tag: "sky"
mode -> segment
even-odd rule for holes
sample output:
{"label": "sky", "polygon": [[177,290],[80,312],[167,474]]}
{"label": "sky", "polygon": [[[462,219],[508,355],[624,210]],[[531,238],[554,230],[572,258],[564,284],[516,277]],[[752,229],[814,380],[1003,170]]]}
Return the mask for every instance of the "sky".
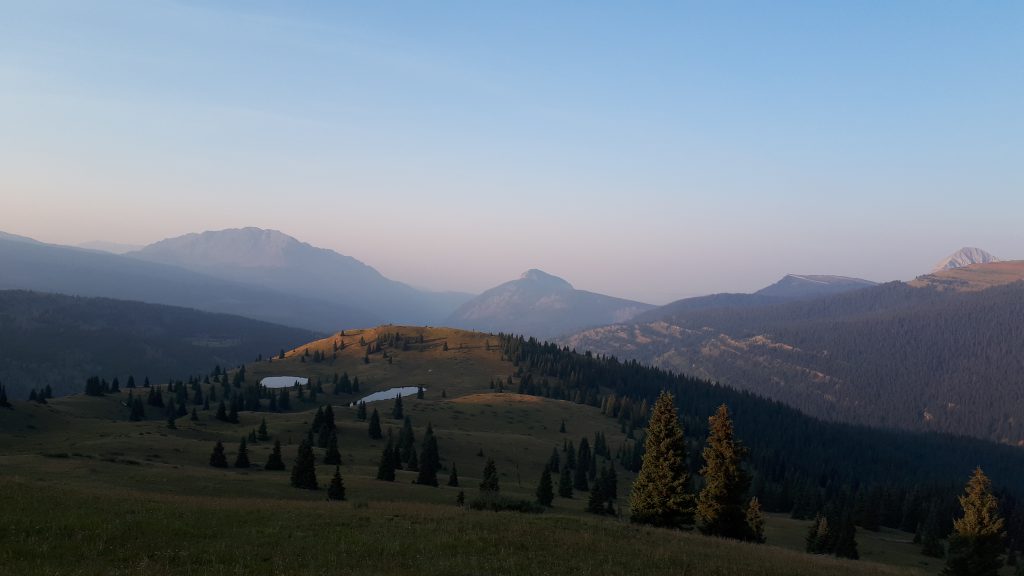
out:
{"label": "sky", "polygon": [[755,290],[788,273],[849,275],[880,281],[913,278],[961,246],[980,246],[1003,258],[1024,259],[1024,3],[1016,1],[599,2],[507,1],[423,2],[34,0],[0,4],[0,230],[65,245],[98,240],[140,244],[192,232],[247,226],[268,227],[362,260],[392,278],[430,289],[479,292],[535,267],[563,277],[579,288],[657,303],[702,293]]}

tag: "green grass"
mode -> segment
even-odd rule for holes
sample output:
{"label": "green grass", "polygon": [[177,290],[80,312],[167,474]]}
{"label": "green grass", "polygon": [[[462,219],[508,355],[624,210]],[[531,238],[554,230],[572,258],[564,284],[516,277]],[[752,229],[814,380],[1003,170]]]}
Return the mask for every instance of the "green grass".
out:
{"label": "green grass", "polygon": [[[594,408],[561,401],[490,391],[489,379],[508,377],[512,367],[486,348],[486,335],[448,330],[385,327],[408,334],[423,333],[427,344],[409,351],[396,351],[391,365],[375,354],[368,365],[362,362],[363,348],[349,345],[332,364],[301,362],[301,349],[283,359],[246,366],[250,382],[271,374],[329,378],[345,370],[364,384],[359,395],[319,397],[335,407],[348,503],[326,503],[324,493],[291,489],[288,473],[261,471],[273,443],[259,442],[249,446],[253,470],[215,469],[206,465],[215,440],[223,440],[231,462],[239,439],[266,417],[271,435],[282,441],[285,462],[291,464],[317,405],[293,402],[300,410],[284,414],[241,413],[241,425],[226,424],[201,411],[199,423],[179,418],[177,430],[168,430],[162,417],[142,422],[126,422],[125,393],[100,398],[77,396],[56,399],[46,406],[18,402],[14,411],[0,409],[0,572],[14,574],[720,574],[935,574],[939,564],[920,555],[906,534],[859,532],[862,562],[810,556],[802,552],[807,523],[772,515],[767,522],[768,545],[757,546],[701,537],[695,534],[639,528],[620,520],[594,517],[583,513],[586,495],[556,500],[554,508],[540,515],[467,511],[454,505],[459,488],[417,486],[414,472],[400,471],[394,484],[375,480],[377,463],[385,441],[368,439],[367,426],[347,404],[362,394],[394,386],[426,385],[426,399],[406,398],[405,406],[420,440],[429,421],[438,437],[444,467],[455,463],[468,500],[474,497],[486,456],[496,459],[503,495],[532,500],[535,484],[553,449],[603,431],[613,451],[627,440],[614,422]],[[620,506],[626,508],[631,475],[619,470]],[[318,467],[319,481],[325,486],[333,468]],[[384,417],[384,428],[398,432],[402,422]],[[309,347],[330,353],[331,338]],[[385,417],[392,401],[374,403]],[[345,342],[357,344],[361,332],[349,332]],[[374,331],[364,331],[367,342],[375,339]],[[565,419],[567,434],[557,432]]]}

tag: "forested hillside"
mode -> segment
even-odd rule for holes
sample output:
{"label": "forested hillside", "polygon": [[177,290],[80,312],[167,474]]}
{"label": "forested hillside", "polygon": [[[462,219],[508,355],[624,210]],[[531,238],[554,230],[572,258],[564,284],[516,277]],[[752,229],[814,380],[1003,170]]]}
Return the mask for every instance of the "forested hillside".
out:
{"label": "forested hillside", "polygon": [[229,315],[202,312],[190,309],[100,298],[87,298],[22,291],[0,291],[0,380],[11,397],[25,399],[33,388],[42,390],[49,386],[54,395],[79,392],[86,378],[95,374],[135,376],[141,385],[146,376],[156,383],[183,374],[206,371],[213,365],[234,366],[255,359],[258,354],[271,354],[309,340],[315,333]]}
{"label": "forested hillside", "polygon": [[690,373],[768,396],[819,417],[874,426],[963,434],[1015,444],[1024,442],[1024,428],[1019,415],[1024,413],[1024,306],[1024,283],[1014,283],[969,293],[940,290],[930,286],[914,287],[898,282],[825,298],[797,302],[705,308],[666,307],[659,318],[654,310],[634,324],[611,326],[584,332],[566,340],[573,347],[640,361],[676,371]]}

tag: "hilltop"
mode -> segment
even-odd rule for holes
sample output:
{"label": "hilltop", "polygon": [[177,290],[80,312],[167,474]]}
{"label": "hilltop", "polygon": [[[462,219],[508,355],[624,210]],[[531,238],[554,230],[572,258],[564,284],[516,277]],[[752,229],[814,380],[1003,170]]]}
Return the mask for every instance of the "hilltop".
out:
{"label": "hilltop", "polygon": [[542,338],[549,338],[573,332],[588,327],[626,321],[654,306],[646,304],[576,289],[566,280],[536,269],[530,269],[518,278],[488,290],[459,307],[446,321],[446,325],[485,331],[520,333]]}

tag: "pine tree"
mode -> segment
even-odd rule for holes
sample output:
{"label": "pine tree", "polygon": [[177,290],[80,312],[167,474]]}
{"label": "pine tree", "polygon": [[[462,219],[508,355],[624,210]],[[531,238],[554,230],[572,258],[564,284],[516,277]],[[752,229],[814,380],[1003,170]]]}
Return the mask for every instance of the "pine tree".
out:
{"label": "pine tree", "polygon": [[9,408],[11,407],[7,394],[6,389],[3,385],[0,385],[0,407]]}
{"label": "pine tree", "polygon": [[229,467],[228,466],[227,460],[224,452],[224,448],[221,441],[218,440],[210,457],[209,464],[214,467],[223,468]]}
{"label": "pine tree", "polygon": [[678,528],[693,523],[693,497],[688,490],[689,476],[686,465],[686,448],[682,429],[672,394],[662,391],[654,406],[649,423],[642,466],[633,486],[631,497],[631,521],[662,527]]}
{"label": "pine tree", "polygon": [[307,440],[302,441],[299,446],[297,457],[291,472],[291,485],[298,488],[314,490],[318,489],[318,485],[315,473],[315,457],[313,451],[312,444]]}
{"label": "pine tree", "polygon": [[269,440],[269,436],[265,417],[263,418],[257,432],[257,439],[260,441],[265,441]]}
{"label": "pine tree", "polygon": [[831,532],[827,518],[819,513],[810,527],[805,542],[805,549],[808,553],[815,554],[825,554],[831,552],[833,536]]}
{"label": "pine tree", "polygon": [[332,430],[329,434],[326,451],[323,462],[327,465],[340,465],[342,462],[341,456],[338,447],[337,436],[336,432]]}
{"label": "pine tree", "polygon": [[448,482],[448,486],[457,487],[459,486],[459,481],[456,466],[453,461],[450,473]]}
{"label": "pine tree", "polygon": [[359,402],[357,408],[357,419],[361,421],[365,421],[367,419],[367,415],[366,402]]}
{"label": "pine tree", "polygon": [[[195,407],[193,407],[190,416],[190,421],[194,422],[199,421],[199,418]],[[141,407],[141,402],[140,405]]]}
{"label": "pine tree", "polygon": [[745,516],[744,500],[750,485],[750,476],[742,467],[742,461],[747,452],[734,437],[733,426],[727,408],[723,403],[709,420],[709,435],[703,452],[704,466],[700,472],[704,480],[704,485],[698,496],[696,513],[699,529],[707,535],[744,540],[751,539]]}
{"label": "pine tree", "polygon": [[400,450],[402,462],[407,462],[413,458],[415,451],[415,437],[411,422],[411,417],[405,416],[402,429],[399,435],[398,446]]}
{"label": "pine tree", "polygon": [[764,527],[765,521],[760,502],[757,497],[753,497],[749,502],[745,517],[750,541],[757,543],[764,543],[766,540],[764,532]]}
{"label": "pine tree", "polygon": [[493,458],[488,458],[483,471],[482,478],[479,487],[480,493],[482,497],[496,497],[500,491],[498,474],[496,468]]}
{"label": "pine tree", "polygon": [[168,415],[166,423],[166,427],[169,429],[177,429],[175,419],[176,418],[172,415]]}
{"label": "pine tree", "polygon": [[414,449],[410,455],[409,459],[405,464],[405,469],[409,471],[420,471],[419,460],[417,454]]}
{"label": "pine tree", "polygon": [[223,421],[225,422],[229,421],[227,412],[225,404],[223,400],[221,400],[219,405],[215,416],[217,420]]}
{"label": "pine tree", "polygon": [[553,448],[551,457],[549,458],[548,467],[549,471],[553,473],[558,473],[560,469],[561,465],[560,458],[557,449]]}
{"label": "pine tree", "polygon": [[250,468],[250,462],[248,457],[247,444],[246,439],[242,438],[238,449],[238,453],[234,465],[237,468]]}
{"label": "pine tree", "polygon": [[393,449],[390,439],[383,451],[378,467],[377,479],[385,481],[395,481],[395,471]]}
{"label": "pine tree", "polygon": [[537,498],[537,502],[543,506],[548,507],[552,506],[554,496],[553,487],[550,469],[546,466],[543,470],[535,493]]}
{"label": "pine tree", "polygon": [[938,514],[936,510],[937,506],[932,505],[929,509],[921,528],[921,534],[922,554],[932,557],[941,558],[945,557],[945,550],[941,538]]}
{"label": "pine tree", "polygon": [[340,466],[336,466],[336,470],[329,485],[327,493],[328,499],[331,500],[342,501],[346,499],[345,494],[345,489],[342,478],[340,474]]}
{"label": "pine tree", "polygon": [[857,543],[855,539],[856,529],[852,515],[848,510],[841,515],[839,528],[835,537],[834,550],[834,554],[838,557],[852,559],[858,559],[859,555]]}
{"label": "pine tree", "polygon": [[573,484],[568,462],[563,465],[560,475],[559,484],[559,496],[563,498],[572,498],[573,494]]}
{"label": "pine tree", "polygon": [[949,537],[947,563],[942,576],[996,576],[1003,563],[1002,558],[1004,534],[1004,520],[999,516],[998,501],[991,491],[991,482],[979,467],[977,468],[966,486],[964,495],[958,498],[964,513],[962,517],[954,521],[954,531]]}
{"label": "pine tree", "polygon": [[143,404],[141,398],[135,397],[132,402],[131,411],[129,418],[132,421],[140,421],[145,419],[145,412]]}
{"label": "pine tree", "polygon": [[461,507],[464,506],[465,502],[465,492],[461,489],[457,495],[456,502],[456,504]]}
{"label": "pine tree", "polygon": [[382,439],[383,436],[381,428],[380,419],[378,411],[375,408],[370,418],[368,430],[370,439]]}
{"label": "pine tree", "polygon": [[393,419],[400,420],[404,419],[404,414],[403,403],[402,399],[401,394],[397,394],[395,398],[393,406],[391,415]]}
{"label": "pine tree", "polygon": [[264,468],[265,470],[282,471],[286,469],[285,465],[282,458],[280,441],[276,439],[271,453]]}
{"label": "pine tree", "polygon": [[438,486],[437,471],[432,459],[428,453],[428,449],[425,445],[422,455],[419,459],[419,469],[416,481],[417,484],[433,486]]}
{"label": "pine tree", "polygon": [[564,418],[561,422],[559,430],[560,433],[566,433],[566,428],[565,421]]}
{"label": "pine tree", "polygon": [[227,421],[235,424],[239,423],[238,406],[238,402],[232,401],[229,412],[228,411]]}

